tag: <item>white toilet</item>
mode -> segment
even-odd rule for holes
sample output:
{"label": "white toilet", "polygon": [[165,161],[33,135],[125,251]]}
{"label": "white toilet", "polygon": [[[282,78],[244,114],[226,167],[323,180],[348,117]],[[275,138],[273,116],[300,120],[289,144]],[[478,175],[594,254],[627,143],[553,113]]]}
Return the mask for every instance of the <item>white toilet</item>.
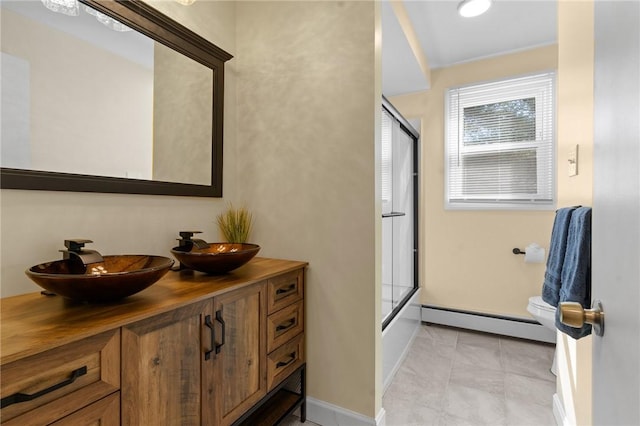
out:
{"label": "white toilet", "polygon": [[[556,331],[555,320],[556,308],[543,301],[541,296],[534,296],[529,298],[529,302],[527,307],[527,311],[541,324],[554,332]],[[556,357],[554,352],[554,360],[550,371],[555,375],[557,374],[556,369]]]}

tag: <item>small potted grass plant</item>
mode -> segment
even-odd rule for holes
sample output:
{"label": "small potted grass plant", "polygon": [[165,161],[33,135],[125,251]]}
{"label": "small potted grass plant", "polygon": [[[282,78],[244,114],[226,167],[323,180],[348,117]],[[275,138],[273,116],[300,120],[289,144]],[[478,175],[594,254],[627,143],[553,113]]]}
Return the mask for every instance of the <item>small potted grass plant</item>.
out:
{"label": "small potted grass plant", "polygon": [[221,233],[228,243],[246,243],[252,229],[253,221],[252,215],[246,207],[234,208],[232,204],[230,204],[227,210],[217,216],[217,223]]}

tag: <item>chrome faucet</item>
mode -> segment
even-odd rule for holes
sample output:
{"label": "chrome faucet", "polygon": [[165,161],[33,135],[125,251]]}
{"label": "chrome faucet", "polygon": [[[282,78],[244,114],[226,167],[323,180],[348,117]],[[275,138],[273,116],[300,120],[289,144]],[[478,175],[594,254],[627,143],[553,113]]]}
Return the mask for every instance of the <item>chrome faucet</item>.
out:
{"label": "chrome faucet", "polygon": [[82,263],[85,266],[89,264],[103,262],[103,258],[101,254],[94,250],[85,249],[83,248],[86,243],[92,243],[93,241],[85,239],[72,239],[63,241],[68,250],[60,250],[63,254],[63,259],[79,259]]}

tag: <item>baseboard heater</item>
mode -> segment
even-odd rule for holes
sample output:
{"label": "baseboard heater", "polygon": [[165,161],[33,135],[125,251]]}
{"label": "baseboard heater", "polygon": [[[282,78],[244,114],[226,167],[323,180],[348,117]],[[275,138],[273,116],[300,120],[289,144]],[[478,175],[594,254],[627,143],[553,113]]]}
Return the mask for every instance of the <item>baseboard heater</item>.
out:
{"label": "baseboard heater", "polygon": [[421,318],[422,322],[444,325],[461,328],[520,338],[550,343],[556,343],[556,334],[533,319],[495,315],[471,311],[459,310],[429,305],[422,305],[421,314]]}

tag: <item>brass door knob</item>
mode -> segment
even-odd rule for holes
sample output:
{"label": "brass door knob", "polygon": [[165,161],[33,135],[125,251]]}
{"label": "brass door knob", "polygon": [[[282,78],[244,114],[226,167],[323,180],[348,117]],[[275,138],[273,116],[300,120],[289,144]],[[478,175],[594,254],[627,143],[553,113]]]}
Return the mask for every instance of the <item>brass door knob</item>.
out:
{"label": "brass door knob", "polygon": [[594,300],[592,304],[592,309],[584,309],[580,303],[574,302],[564,302],[560,303],[560,321],[565,325],[576,328],[580,328],[585,324],[583,323],[591,324],[596,335],[601,336],[604,334],[604,313],[602,309],[602,305],[600,301]]}

